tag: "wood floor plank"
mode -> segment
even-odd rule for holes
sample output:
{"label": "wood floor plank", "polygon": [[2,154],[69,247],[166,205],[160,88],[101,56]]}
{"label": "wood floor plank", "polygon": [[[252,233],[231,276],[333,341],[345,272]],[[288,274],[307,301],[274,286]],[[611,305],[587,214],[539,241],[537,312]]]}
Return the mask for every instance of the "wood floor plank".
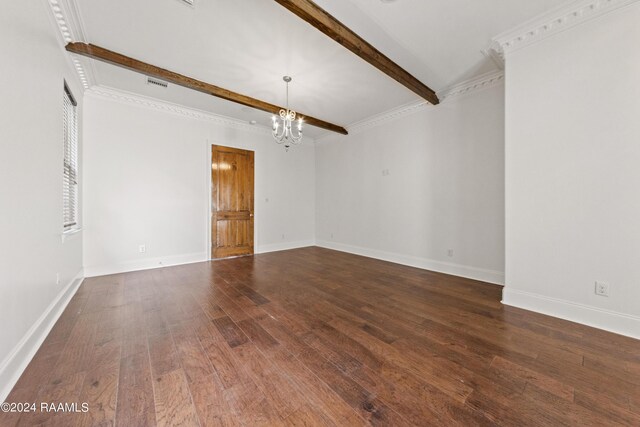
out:
{"label": "wood floor plank", "polygon": [[153,385],[155,400],[156,421],[158,426],[172,427],[185,426],[199,426],[199,422],[196,410],[192,400],[186,377],[182,369],[177,369],[154,378]]}
{"label": "wood floor plank", "polygon": [[226,316],[230,318],[236,322],[247,319],[252,317],[236,303],[223,292],[219,289],[215,294],[214,298],[218,306],[225,312]]}
{"label": "wood floor plank", "polygon": [[374,425],[409,425],[409,423],[398,414],[391,410],[372,393],[365,389],[349,377],[345,375],[336,367],[328,361],[321,358],[313,351],[310,350],[300,353],[299,358],[307,367],[313,371],[365,420]]}
{"label": "wood floor plank", "polygon": [[234,348],[233,352],[255,384],[261,389],[270,406],[275,409],[283,420],[293,412],[306,403],[300,393],[294,382],[290,380],[286,374],[270,361],[254,346],[250,343]]}
{"label": "wood floor plank", "polygon": [[78,416],[74,421],[76,426],[96,425],[107,426],[113,426],[115,422],[118,382],[118,373],[116,369],[116,372],[108,372],[101,375],[93,375],[87,376],[78,402],[87,403],[90,410]]}
{"label": "wood floor plank", "polygon": [[168,332],[166,333],[152,336],[148,338],[148,345],[152,371],[154,376],[157,377],[180,368],[180,362],[172,335]]}
{"label": "wood floor plank", "polygon": [[314,406],[310,404],[305,404],[304,406],[299,408],[286,418],[285,422],[287,426],[295,427],[302,426],[300,427],[331,426],[338,426],[324,412],[319,410]]}
{"label": "wood floor plank", "polygon": [[[240,381],[229,388],[224,390],[223,394],[232,414],[241,421],[244,414],[250,412],[260,402],[266,399],[261,389],[248,377],[242,377]],[[273,411],[270,405],[267,405],[269,411]]]}
{"label": "wood floor plank", "polygon": [[266,398],[263,398],[254,405],[252,405],[240,414],[238,418],[239,418],[245,426],[259,426],[270,427],[272,426],[277,427],[286,425],[284,421],[270,404]]}
{"label": "wood floor plank", "polygon": [[594,426],[615,425],[614,421],[604,414],[599,412],[593,408],[589,409],[579,405],[558,398],[553,394],[530,383],[528,383],[523,396],[528,402],[535,402],[536,406],[543,408],[547,417],[552,420],[552,424],[557,425],[561,424],[574,425]]}
{"label": "wood floor plank", "polygon": [[[61,403],[75,403],[79,402],[79,397],[82,390],[86,375],[84,371],[62,377],[53,376],[51,381],[43,386],[34,400],[38,404],[43,403],[57,405]],[[77,418],[77,414],[53,411],[40,411],[35,413],[25,414],[20,418],[20,425],[37,425],[43,423],[50,425],[54,424],[61,425],[74,425],[73,418]]]}
{"label": "wood floor plank", "polygon": [[240,422],[238,418],[232,415],[229,407],[224,395],[224,389],[216,375],[209,375],[190,385],[191,394],[198,414],[201,426],[241,426]]}
{"label": "wood floor plank", "polygon": [[550,377],[537,372],[509,361],[498,356],[496,356],[491,365],[492,368],[503,371],[522,379],[526,380],[527,383],[533,384],[540,388],[545,390],[564,400],[571,402],[574,400],[574,388],[564,384]]}
{"label": "wood floor plank", "polygon": [[310,404],[314,405],[328,416],[338,425],[361,425],[365,422],[363,418],[359,416],[355,410],[348,404],[310,369],[299,360],[291,354],[284,351],[280,351],[275,353],[270,360],[294,377]]}
{"label": "wood floor plank", "polygon": [[577,391],[575,395],[575,403],[592,412],[595,412],[601,415],[607,419],[622,425],[633,426],[640,426],[640,414],[633,413],[630,408],[618,405],[600,396],[593,395],[579,391]]}
{"label": "wood floor plank", "polygon": [[176,340],[179,357],[189,383],[195,383],[211,375],[214,371],[208,358],[200,342],[195,335],[185,337]]}
{"label": "wood floor plank", "polygon": [[225,389],[230,388],[241,382],[241,376],[238,368],[231,351],[227,346],[226,341],[222,342],[207,335],[201,335],[199,339],[204,351],[219,379]]}
{"label": "wood floor plank", "polygon": [[49,343],[46,341],[38,351],[21,376],[15,386],[7,401],[13,402],[17,402],[13,392],[20,391],[21,396],[28,395],[32,400],[42,384],[47,382],[53,373],[52,366],[56,366],[61,353],[64,348],[65,343],[60,341],[53,343]]}
{"label": "wood floor plank", "polygon": [[213,320],[213,322],[227,342],[230,347],[233,348],[248,342],[249,339],[233,320],[228,317],[222,317]]}
{"label": "wood floor plank", "polygon": [[[34,414],[25,414],[25,413],[17,411],[0,411],[0,425],[5,426],[29,425],[27,424],[37,416]],[[21,402],[35,402],[35,395],[36,391],[29,387],[24,387],[20,388],[14,388],[4,402],[14,404]],[[29,379],[29,381],[34,381],[36,380]],[[23,422],[20,423],[21,417]]]}
{"label": "wood floor plank", "polygon": [[629,399],[629,409],[634,413],[638,415],[640,415],[640,387],[637,387],[635,391],[636,392],[631,393]]}
{"label": "wood floor plank", "polygon": [[141,427],[152,426],[156,425],[154,398],[151,371],[148,352],[138,352],[123,358],[121,362],[119,376],[118,399],[116,418],[116,425],[122,427],[135,425]]}
{"label": "wood floor plank", "polygon": [[360,327],[361,329],[372,336],[388,344],[392,343],[398,338],[392,334],[388,333],[377,327],[370,324],[366,323]]}
{"label": "wood floor plank", "polygon": [[256,320],[252,319],[246,319],[239,322],[238,325],[240,328],[253,344],[262,350],[267,352],[273,348],[279,345],[279,344],[267,331],[262,328]]}

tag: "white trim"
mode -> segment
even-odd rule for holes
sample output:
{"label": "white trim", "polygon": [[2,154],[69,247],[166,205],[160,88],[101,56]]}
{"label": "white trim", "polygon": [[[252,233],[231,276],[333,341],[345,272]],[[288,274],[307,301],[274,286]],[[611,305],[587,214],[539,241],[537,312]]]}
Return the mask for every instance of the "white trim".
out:
{"label": "white trim", "polygon": [[66,44],[75,41],[83,41],[85,32],[82,26],[81,20],[74,0],[49,0],[48,3],[52,18],[57,25],[58,31],[58,41],[66,56],[70,61],[77,74],[80,81],[85,90],[92,86],[95,81],[93,67],[89,61],[89,66],[85,67],[82,60],[77,56],[68,55],[65,48]]}
{"label": "white trim", "polygon": [[49,0],[48,3],[52,14],[58,26],[61,38],[63,43],[71,43],[74,39],[74,30],[73,30],[65,17],[65,13],[64,6],[59,0]]}
{"label": "white trim", "polygon": [[[206,172],[205,174],[206,178],[206,186],[207,192],[205,196],[208,201],[207,206],[206,228],[207,230],[207,246],[206,250],[207,254],[207,259],[211,260],[213,256],[212,251],[212,221],[213,217],[212,182],[213,175],[212,170],[212,161],[213,151],[212,146],[215,145],[206,138],[205,143],[206,159],[205,157],[206,165],[205,164]],[[255,221],[254,222],[254,242],[255,240]]]}
{"label": "white trim", "polygon": [[271,128],[259,124],[253,125],[249,124],[244,121],[229,117],[157,99],[140,95],[125,91],[105,86],[93,86],[84,93],[88,96],[120,102],[131,105],[135,105],[167,113],[185,116],[194,119],[214,122],[224,126],[239,129],[250,132],[266,135],[271,135]]}
{"label": "white trim", "polygon": [[504,57],[500,53],[493,49],[491,44],[485,49],[481,50],[481,52],[486,58],[490,60],[495,64],[498,69],[504,71],[505,67]]}
{"label": "white trim", "polygon": [[64,243],[73,236],[83,231],[83,229],[81,228],[71,228],[71,229],[63,231],[61,234],[61,242]]}
{"label": "white trim", "polygon": [[272,244],[261,245],[257,246],[255,254],[259,254],[280,251],[301,248],[315,246],[316,242],[313,240],[304,240],[306,241],[287,242]]}
{"label": "white trim", "polygon": [[491,48],[497,52],[502,58],[508,54],[531,44],[604,15],[620,8],[636,3],[640,0],[577,0],[561,6],[551,11],[538,16],[520,25],[493,38]]}
{"label": "white trim", "polygon": [[528,310],[586,325],[634,338],[640,339],[640,317],[602,309],[595,307],[532,293],[512,289],[507,285],[503,290],[503,304]]}
{"label": "white trim", "polygon": [[36,353],[74,295],[84,279],[82,269],[77,275],[57,296],[9,354],[0,364],[0,402],[4,402],[22,374]]}
{"label": "white trim", "polygon": [[455,97],[469,94],[501,84],[504,80],[504,70],[497,70],[485,73],[472,78],[451,86],[443,91],[438,92],[438,96],[443,102]]}
{"label": "white trim", "polygon": [[448,274],[500,285],[504,285],[504,273],[499,271],[484,269],[476,267],[444,262],[430,259],[366,248],[334,242],[322,241],[317,241],[316,246],[354,254],[423,269]]}
{"label": "white trim", "polygon": [[94,277],[129,272],[144,270],[153,269],[186,264],[209,261],[206,251],[197,253],[172,255],[162,257],[150,258],[122,262],[109,265],[89,266],[84,268],[85,273],[85,277]]}
{"label": "white trim", "polygon": [[[73,29],[75,36],[74,41],[79,42],[88,42],[90,39],[86,30],[86,26],[82,18],[77,1],[75,0],[59,0],[66,3],[67,14],[64,16],[69,17],[68,21]],[[86,77],[88,88],[97,84],[97,72],[95,66],[95,61],[79,55],[69,55],[75,61],[80,62],[80,68],[78,71],[81,78],[82,76],[82,71]]]}
{"label": "white trim", "polygon": [[[438,108],[423,100],[418,100],[367,118],[349,125],[347,127],[349,134],[357,134],[372,128],[428,109]],[[446,102],[459,96],[471,94],[481,90],[496,86],[504,82],[504,70],[497,70],[479,75],[472,78],[453,85],[448,88],[438,92],[438,96],[442,103]],[[333,133],[327,132],[316,138],[316,142],[320,142]]]}
{"label": "white trim", "polygon": [[[84,266],[84,273],[86,278],[115,274],[173,266],[210,261],[208,250],[207,251],[188,254],[184,254],[128,261],[109,265],[93,266]],[[315,241],[309,240],[307,241],[287,242],[257,246],[255,254],[265,253],[284,250],[306,247],[315,245]]]}
{"label": "white trim", "polygon": [[356,134],[376,126],[410,115],[428,108],[434,108],[434,106],[423,100],[415,101],[369,117],[349,125],[347,127],[349,134]]}

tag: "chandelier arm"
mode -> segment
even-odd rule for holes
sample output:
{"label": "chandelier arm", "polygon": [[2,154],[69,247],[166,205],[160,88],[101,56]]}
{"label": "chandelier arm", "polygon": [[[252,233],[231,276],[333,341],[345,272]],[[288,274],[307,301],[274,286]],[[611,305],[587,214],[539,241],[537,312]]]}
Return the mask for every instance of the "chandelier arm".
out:
{"label": "chandelier arm", "polygon": [[279,135],[275,134],[273,135],[276,142],[281,143],[285,140],[285,135],[287,134],[283,132],[283,133]]}
{"label": "chandelier arm", "polygon": [[294,140],[298,141],[302,139],[302,138],[303,133],[301,129],[297,130],[297,135],[294,130],[290,131],[291,137]]}
{"label": "chandelier arm", "polygon": [[302,134],[296,135],[298,136],[291,135],[291,140],[296,144],[300,143],[302,139]]}
{"label": "chandelier arm", "polygon": [[284,126],[283,125],[282,130],[279,134],[278,131],[279,127],[274,128],[272,134],[276,141],[282,141],[285,137],[287,133],[287,132]]}

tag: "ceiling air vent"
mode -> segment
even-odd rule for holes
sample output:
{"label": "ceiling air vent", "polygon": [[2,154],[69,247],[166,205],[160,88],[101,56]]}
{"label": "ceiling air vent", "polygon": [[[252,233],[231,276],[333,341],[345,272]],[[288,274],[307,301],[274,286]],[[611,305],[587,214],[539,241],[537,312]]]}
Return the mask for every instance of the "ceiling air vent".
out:
{"label": "ceiling air vent", "polygon": [[166,88],[168,87],[168,83],[163,81],[159,80],[149,77],[147,77],[147,84],[149,85],[153,85],[161,87]]}
{"label": "ceiling air vent", "polygon": [[187,4],[191,6],[195,5],[194,4],[194,0],[181,0],[182,2]]}

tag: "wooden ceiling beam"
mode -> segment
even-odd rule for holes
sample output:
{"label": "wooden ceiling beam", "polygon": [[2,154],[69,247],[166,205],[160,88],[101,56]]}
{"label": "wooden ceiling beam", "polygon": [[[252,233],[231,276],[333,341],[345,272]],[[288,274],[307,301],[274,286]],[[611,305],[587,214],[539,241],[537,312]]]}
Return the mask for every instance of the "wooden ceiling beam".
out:
{"label": "wooden ceiling beam", "polygon": [[[137,72],[197,91],[273,114],[277,114],[282,107],[244,95],[186,76],[140,61],[95,45],[83,43],[70,43],[65,46],[67,51]],[[298,113],[307,124],[345,135],[349,134],[345,128],[313,117],[302,113]]]}
{"label": "wooden ceiling beam", "polygon": [[432,104],[435,105],[439,104],[439,100],[435,92],[390,59],[311,0],[274,0],[278,3],[355,54]]}

